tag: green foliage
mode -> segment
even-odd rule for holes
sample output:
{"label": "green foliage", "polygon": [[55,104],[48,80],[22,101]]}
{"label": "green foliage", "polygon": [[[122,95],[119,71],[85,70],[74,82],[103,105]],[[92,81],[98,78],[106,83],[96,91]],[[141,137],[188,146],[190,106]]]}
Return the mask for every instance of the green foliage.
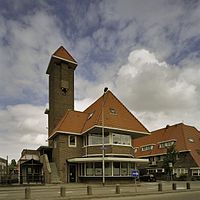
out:
{"label": "green foliage", "polygon": [[[175,145],[173,145],[167,148],[167,153],[164,159],[163,160],[163,167],[164,167],[167,174],[171,173],[171,169],[174,165],[176,163],[176,159],[178,152],[176,150]],[[170,162],[171,164],[173,166],[170,166]]]}
{"label": "green foliage", "polygon": [[15,168],[16,170],[16,163],[15,159],[12,159],[10,164],[9,165],[9,170],[10,172],[14,170]]}

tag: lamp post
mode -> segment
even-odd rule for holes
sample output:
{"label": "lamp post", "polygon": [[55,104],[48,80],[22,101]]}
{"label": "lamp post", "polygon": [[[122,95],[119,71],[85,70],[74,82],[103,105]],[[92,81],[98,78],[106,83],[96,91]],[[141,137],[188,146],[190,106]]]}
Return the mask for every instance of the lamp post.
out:
{"label": "lamp post", "polygon": [[108,88],[106,87],[105,86],[103,95],[102,108],[102,183],[104,187],[105,183],[105,152],[104,137],[104,102],[105,104],[104,100],[105,101],[104,97],[106,92],[107,92]]}
{"label": "lamp post", "polygon": [[170,179],[172,182],[173,177],[172,179],[172,174],[173,168],[172,170],[173,166],[173,163],[171,162],[167,163],[169,164],[170,174]]}

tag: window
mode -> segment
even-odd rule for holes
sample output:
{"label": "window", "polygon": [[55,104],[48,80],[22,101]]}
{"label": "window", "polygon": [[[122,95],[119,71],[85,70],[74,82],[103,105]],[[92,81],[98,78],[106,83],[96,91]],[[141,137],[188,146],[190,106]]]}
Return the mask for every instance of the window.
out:
{"label": "window", "polygon": [[159,148],[164,148],[172,146],[175,144],[175,141],[165,141],[167,142],[163,142],[159,144]]}
{"label": "window", "polygon": [[190,143],[194,143],[194,139],[190,138],[188,140]]}
{"label": "window", "polygon": [[131,145],[131,136],[130,135],[126,135],[113,133],[112,136],[113,140],[113,144],[127,145]]}
{"label": "window", "polygon": [[186,168],[175,168],[174,170],[173,168],[173,173],[176,174],[176,177],[179,177],[184,174],[187,175],[188,173],[188,169]]}
{"label": "window", "polygon": [[117,113],[115,109],[114,108],[110,108],[110,113],[114,115],[117,115]]}
{"label": "window", "polygon": [[148,146],[144,146],[140,149],[143,151],[148,151],[153,149],[153,145],[146,145]]}
{"label": "window", "polygon": [[72,135],[69,135],[68,139],[68,143],[69,147],[76,147],[76,136]]}
{"label": "window", "polygon": [[86,175],[89,176],[93,176],[93,163],[86,163]]}
{"label": "window", "polygon": [[94,113],[95,112],[93,112],[89,114],[88,119],[88,121],[91,117],[92,119],[92,117]]}
{"label": "window", "polygon": [[28,174],[31,174],[32,172],[32,168],[28,167]]}
{"label": "window", "polygon": [[123,163],[122,161],[121,166],[121,176],[128,176],[128,163]]}
{"label": "window", "polygon": [[113,162],[113,175],[116,176],[120,176],[120,162]]}
{"label": "window", "polygon": [[199,170],[197,169],[193,169],[192,172],[192,176],[199,176]]}
{"label": "window", "polygon": [[[102,144],[102,134],[89,134],[88,138],[89,136],[89,145],[97,145]],[[104,136],[104,144],[109,144],[109,133],[105,133]]]}
{"label": "window", "polygon": [[111,176],[112,174],[112,163],[110,162],[105,162],[105,175],[107,176]]}
{"label": "window", "polygon": [[94,163],[95,165],[95,176],[102,176],[102,162],[98,162]]}

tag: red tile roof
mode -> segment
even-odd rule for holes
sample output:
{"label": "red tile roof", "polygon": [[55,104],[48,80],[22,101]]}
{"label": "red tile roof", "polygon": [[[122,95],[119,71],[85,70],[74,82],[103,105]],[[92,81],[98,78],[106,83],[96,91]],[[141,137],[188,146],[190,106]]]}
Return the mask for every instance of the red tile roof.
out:
{"label": "red tile roof", "polygon": [[104,95],[103,95],[95,102],[84,111],[86,113],[93,113],[93,115],[89,121],[88,119],[84,127],[83,131],[85,131],[91,127],[95,125],[100,126],[102,126],[102,107],[104,108],[103,113],[104,111],[104,126],[107,127],[115,128],[133,131],[138,132],[148,133],[149,131],[142,124],[118,99],[114,96],[112,92],[108,90]]}
{"label": "red tile roof", "polygon": [[63,132],[77,134],[81,134],[82,132],[83,127],[88,117],[88,114],[86,113],[81,112],[77,111],[69,110],[71,111],[67,111],[65,115],[58,124],[56,128],[55,128],[53,132]]}
{"label": "red tile roof", "polygon": [[66,49],[62,46],[61,46],[54,52],[53,56],[55,56],[59,58],[67,60],[67,61],[72,62],[76,64],[78,63],[75,61],[75,60]]}
{"label": "red tile roof", "polygon": [[66,49],[62,46],[60,46],[54,53],[52,56],[47,69],[46,73],[49,74],[50,74],[50,73],[52,66],[55,66],[52,64],[56,63],[59,64],[61,60],[62,61],[67,62],[69,64],[70,64],[71,67],[75,69],[77,65],[77,62],[76,61]]}
{"label": "red tile roof", "polygon": [[[192,156],[198,165],[199,167],[200,165],[200,154],[198,153],[200,150],[200,132],[194,127],[186,125],[182,123],[171,126],[166,126],[166,127],[152,132],[151,135],[146,136],[133,140],[133,146],[135,147],[139,147],[135,155],[137,157],[149,157],[149,156],[165,154],[166,152],[166,148],[159,148],[159,144],[166,141],[176,141],[176,150],[180,152],[181,151],[190,151]],[[152,150],[145,151],[141,151],[141,147],[145,146],[149,146],[147,145],[154,145]]]}
{"label": "red tile roof", "polygon": [[[140,135],[149,133],[147,129],[135,118],[131,112],[129,112],[127,108],[115,97],[111,91],[107,91],[107,92],[91,105],[83,112],[73,111],[67,111],[65,115],[54,130],[51,135],[53,135],[57,132],[73,133],[82,134],[88,130],[96,126],[102,126],[102,106],[104,109],[104,126],[111,129],[119,129],[125,131],[135,132],[140,134]],[[103,104],[104,101],[104,106]]]}

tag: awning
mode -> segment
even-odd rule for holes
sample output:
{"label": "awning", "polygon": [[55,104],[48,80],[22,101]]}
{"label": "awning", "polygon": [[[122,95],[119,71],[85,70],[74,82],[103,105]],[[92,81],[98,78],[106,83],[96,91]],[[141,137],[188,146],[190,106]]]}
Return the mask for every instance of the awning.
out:
{"label": "awning", "polygon": [[[149,163],[149,160],[147,159],[130,158],[125,158],[111,157],[105,157],[104,160],[106,162],[126,162],[141,163]],[[77,163],[92,162],[102,162],[102,157],[89,157],[87,158],[76,158],[68,159],[68,162],[73,163]]]}

